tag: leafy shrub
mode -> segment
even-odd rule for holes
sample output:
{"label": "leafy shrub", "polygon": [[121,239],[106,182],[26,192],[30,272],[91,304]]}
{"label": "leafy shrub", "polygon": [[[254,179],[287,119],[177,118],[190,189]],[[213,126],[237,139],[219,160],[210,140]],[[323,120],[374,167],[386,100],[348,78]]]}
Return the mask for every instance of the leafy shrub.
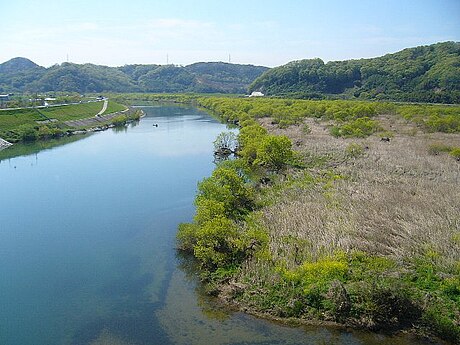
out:
{"label": "leafy shrub", "polygon": [[352,312],[355,317],[361,320],[370,328],[375,330],[382,329],[407,327],[412,325],[412,323],[420,319],[422,312],[421,308],[411,294],[411,289],[406,285],[401,283],[396,279],[384,278],[386,279],[375,279],[371,282],[367,281],[363,281],[350,290],[351,299],[355,302]]}
{"label": "leafy shrub", "polygon": [[125,115],[121,115],[114,117],[112,120],[112,124],[116,127],[120,127],[125,126],[128,120],[127,116]]}
{"label": "leafy shrub", "polygon": [[196,207],[196,211],[194,219],[197,224],[202,224],[213,219],[217,217],[222,217],[226,215],[225,205],[224,202],[218,201],[213,199],[209,199],[204,197],[203,198],[199,198],[195,201]]}
{"label": "leafy shrub", "polygon": [[447,153],[453,157],[457,160],[460,160],[460,147],[454,147],[447,145],[439,143],[435,143],[435,144],[430,145],[428,149],[428,153],[432,155],[437,155],[441,153]]}
{"label": "leafy shrub", "polygon": [[460,148],[454,148],[448,153],[452,156],[457,160],[460,161]]}
{"label": "leafy shrub", "polygon": [[336,137],[366,137],[380,130],[381,128],[378,122],[367,117],[362,117],[364,118],[359,118],[351,121],[342,125],[338,125],[331,128],[331,134]]}
{"label": "leafy shrub", "polygon": [[62,130],[56,127],[40,126],[37,133],[38,138],[42,139],[55,138],[60,136],[61,134],[62,136]]}
{"label": "leafy shrub", "polygon": [[140,120],[142,113],[141,111],[137,110],[135,111],[129,115],[129,118],[132,120],[136,121]]}
{"label": "leafy shrub", "polygon": [[[196,200],[197,205],[210,205],[210,200],[214,201],[213,206],[216,206],[216,203],[221,203],[226,217],[233,219],[238,219],[243,215],[248,213],[253,207],[253,192],[251,188],[245,184],[244,178],[240,176],[236,170],[228,168],[218,167],[214,171],[211,177],[205,179],[198,184],[198,194]],[[208,200],[207,202],[203,200]]]}
{"label": "leafy shrub", "polygon": [[451,151],[452,148],[449,146],[444,144],[438,143],[433,143],[435,144],[431,144],[428,149],[428,153],[431,155],[438,155],[438,154],[443,152],[447,152]]}
{"label": "leafy shrub", "polygon": [[307,125],[309,124],[303,124],[302,127],[302,132],[306,134],[310,134],[311,132],[311,128]]}
{"label": "leafy shrub", "polygon": [[266,245],[268,241],[264,230],[259,227],[253,217],[248,217],[247,224],[244,229],[236,225],[235,221],[239,220],[253,208],[252,189],[246,184],[245,180],[236,169],[238,164],[228,163],[216,168],[211,177],[204,179],[198,186],[198,193],[195,201],[197,208],[193,224],[180,224],[177,236],[179,249],[192,252],[209,275],[215,278],[222,275],[212,272],[231,272],[243,259],[252,254],[255,249]]}
{"label": "leafy shrub", "polygon": [[346,147],[345,151],[347,156],[351,158],[356,158],[364,154],[364,150],[363,146],[357,143],[351,143]]}
{"label": "leafy shrub", "polygon": [[290,270],[280,268],[283,277],[286,281],[298,284],[303,288],[304,293],[307,293],[314,286],[319,286],[326,288],[329,283],[335,280],[343,281],[347,277],[348,269],[348,264],[346,260],[343,256],[332,256],[318,259],[317,261],[306,261],[296,269]]}
{"label": "leafy shrub", "polygon": [[178,232],[176,236],[178,243],[178,249],[180,249],[189,252],[193,252],[193,249],[197,242],[197,232],[199,228],[199,225],[195,223],[181,223],[179,225]]}
{"label": "leafy shrub", "polygon": [[450,308],[446,308],[445,304],[439,301],[431,301],[428,308],[424,312],[422,319],[426,326],[430,329],[434,331],[438,336],[456,343],[460,342],[460,327],[458,323],[458,315],[457,318],[457,322],[454,322],[454,316]]}
{"label": "leafy shrub", "polygon": [[279,170],[286,166],[293,156],[292,148],[292,144],[289,138],[285,136],[266,135],[260,143],[257,148],[257,158],[254,163],[261,165],[274,170]]}
{"label": "leafy shrub", "polygon": [[257,149],[263,137],[267,135],[267,130],[258,124],[250,124],[250,125],[242,127],[238,135],[239,149],[240,147],[238,154],[249,164],[253,163],[257,156]]}
{"label": "leafy shrub", "polygon": [[460,131],[460,116],[456,116],[452,115],[446,116],[432,115],[424,123],[428,130],[432,132],[436,132],[455,133]]}
{"label": "leafy shrub", "polygon": [[37,139],[38,135],[36,129],[31,125],[25,124],[18,127],[18,130],[23,141],[34,141]]}
{"label": "leafy shrub", "polygon": [[455,133],[460,132],[460,119],[458,107],[438,106],[433,106],[406,105],[397,107],[397,112],[406,119],[411,121],[431,132],[438,132]]}
{"label": "leafy shrub", "polygon": [[238,230],[235,224],[230,220],[224,217],[217,217],[202,224],[198,229],[196,233],[196,244],[193,249],[194,255],[203,265],[209,268],[225,267],[238,260],[238,256],[240,253],[240,249],[237,244]]}

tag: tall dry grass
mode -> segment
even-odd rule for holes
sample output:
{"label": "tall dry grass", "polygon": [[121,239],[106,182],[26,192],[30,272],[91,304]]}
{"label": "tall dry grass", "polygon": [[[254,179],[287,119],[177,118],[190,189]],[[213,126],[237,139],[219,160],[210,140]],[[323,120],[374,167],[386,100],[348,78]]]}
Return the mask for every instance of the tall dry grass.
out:
{"label": "tall dry grass", "polygon": [[[411,125],[395,117],[386,117],[379,121],[394,134],[390,142],[382,142],[378,136],[372,136],[366,139],[341,139],[330,136],[324,123],[318,123],[311,119],[307,119],[311,131],[308,135],[302,131],[300,126],[292,126],[286,129],[279,129],[266,118],[263,123],[272,133],[289,135],[297,150],[310,160],[327,155],[326,163],[322,166],[310,168],[308,172],[313,175],[321,175],[327,168],[344,177],[326,188],[321,185],[306,185],[302,187],[287,188],[282,196],[278,196],[275,202],[262,210],[262,219],[270,234],[270,251],[274,261],[284,261],[291,269],[307,258],[330,253],[338,249],[346,251],[357,250],[388,257],[402,263],[409,263],[430,251],[437,253],[437,264],[448,272],[460,261],[460,163],[447,154],[429,155],[429,146],[436,142],[452,146],[460,146],[460,134],[424,134]],[[347,146],[351,143],[357,143],[363,147],[363,155],[354,158],[347,156]],[[249,264],[246,269],[255,269],[256,265]]]}

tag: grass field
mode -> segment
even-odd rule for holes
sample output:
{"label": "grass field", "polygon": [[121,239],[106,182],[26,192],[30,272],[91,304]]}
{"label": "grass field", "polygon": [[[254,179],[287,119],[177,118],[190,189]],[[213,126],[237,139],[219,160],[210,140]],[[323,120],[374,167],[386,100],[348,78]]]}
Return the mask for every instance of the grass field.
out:
{"label": "grass field", "polygon": [[40,112],[52,119],[56,119],[60,121],[74,120],[93,116],[97,114],[102,108],[104,102],[91,102],[89,103],[85,103],[66,106],[58,107],[53,107],[40,109]]}
{"label": "grass field", "polygon": [[[58,120],[51,124],[61,128],[66,125],[62,123],[69,120],[75,120],[93,117],[102,110],[103,102],[90,102],[88,103],[74,104],[62,106],[34,109],[4,110],[0,110],[0,137],[9,141],[16,141],[20,140],[22,133],[31,127],[39,127],[38,121],[43,121],[49,119]],[[109,100],[108,106],[104,114],[108,114],[124,110],[125,106]]]}
{"label": "grass field", "polygon": [[33,109],[20,109],[22,110],[7,111],[9,110],[4,111],[0,111],[0,131],[5,130],[11,130],[16,128],[21,125],[26,124],[34,125],[37,121],[45,119],[35,110]]}

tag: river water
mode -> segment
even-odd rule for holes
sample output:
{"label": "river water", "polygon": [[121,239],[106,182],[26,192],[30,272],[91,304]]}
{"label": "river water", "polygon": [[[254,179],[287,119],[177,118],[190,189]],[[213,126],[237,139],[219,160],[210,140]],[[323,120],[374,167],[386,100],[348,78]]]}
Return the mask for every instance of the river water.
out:
{"label": "river water", "polygon": [[125,344],[388,344],[410,345],[423,343],[408,336],[394,337],[320,327],[292,328],[221,308],[210,299],[201,294],[188,260],[179,257],[175,250],[175,234],[179,223],[191,221],[194,211],[193,203],[197,182],[211,173],[213,168],[212,141],[226,127],[195,107],[160,105],[143,107],[147,117],[123,130],[110,130],[84,137],[77,141],[73,138],[51,144],[17,145],[1,152],[0,159],[0,345]]}

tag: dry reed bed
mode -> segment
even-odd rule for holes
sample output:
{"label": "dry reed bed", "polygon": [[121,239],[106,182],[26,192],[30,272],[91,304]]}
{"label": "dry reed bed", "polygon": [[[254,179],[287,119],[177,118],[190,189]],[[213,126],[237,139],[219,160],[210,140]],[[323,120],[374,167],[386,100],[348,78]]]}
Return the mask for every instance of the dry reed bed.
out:
{"label": "dry reed bed", "polygon": [[[389,143],[380,141],[380,137],[374,136],[364,139],[337,139],[329,135],[326,126],[311,119],[307,119],[311,132],[305,135],[300,126],[292,126],[286,129],[277,128],[269,119],[264,119],[263,124],[270,132],[288,135],[295,144],[297,150],[313,160],[318,156],[329,155],[324,167],[308,169],[312,175],[322,174],[328,167],[345,178],[335,180],[332,186],[310,185],[288,189],[274,204],[263,209],[263,221],[270,233],[270,251],[274,261],[284,260],[290,268],[294,268],[305,259],[333,252],[338,249],[345,250],[360,250],[372,254],[383,255],[402,263],[407,264],[431,250],[438,253],[438,264],[450,273],[460,259],[460,163],[447,154],[430,155],[427,148],[435,142],[460,147],[460,134],[424,134],[412,126],[395,117],[386,117],[380,120],[386,128],[394,131],[394,136]],[[346,156],[346,148],[351,143],[359,143],[364,149],[362,156],[354,158]],[[302,240],[293,242],[293,238]]]}

